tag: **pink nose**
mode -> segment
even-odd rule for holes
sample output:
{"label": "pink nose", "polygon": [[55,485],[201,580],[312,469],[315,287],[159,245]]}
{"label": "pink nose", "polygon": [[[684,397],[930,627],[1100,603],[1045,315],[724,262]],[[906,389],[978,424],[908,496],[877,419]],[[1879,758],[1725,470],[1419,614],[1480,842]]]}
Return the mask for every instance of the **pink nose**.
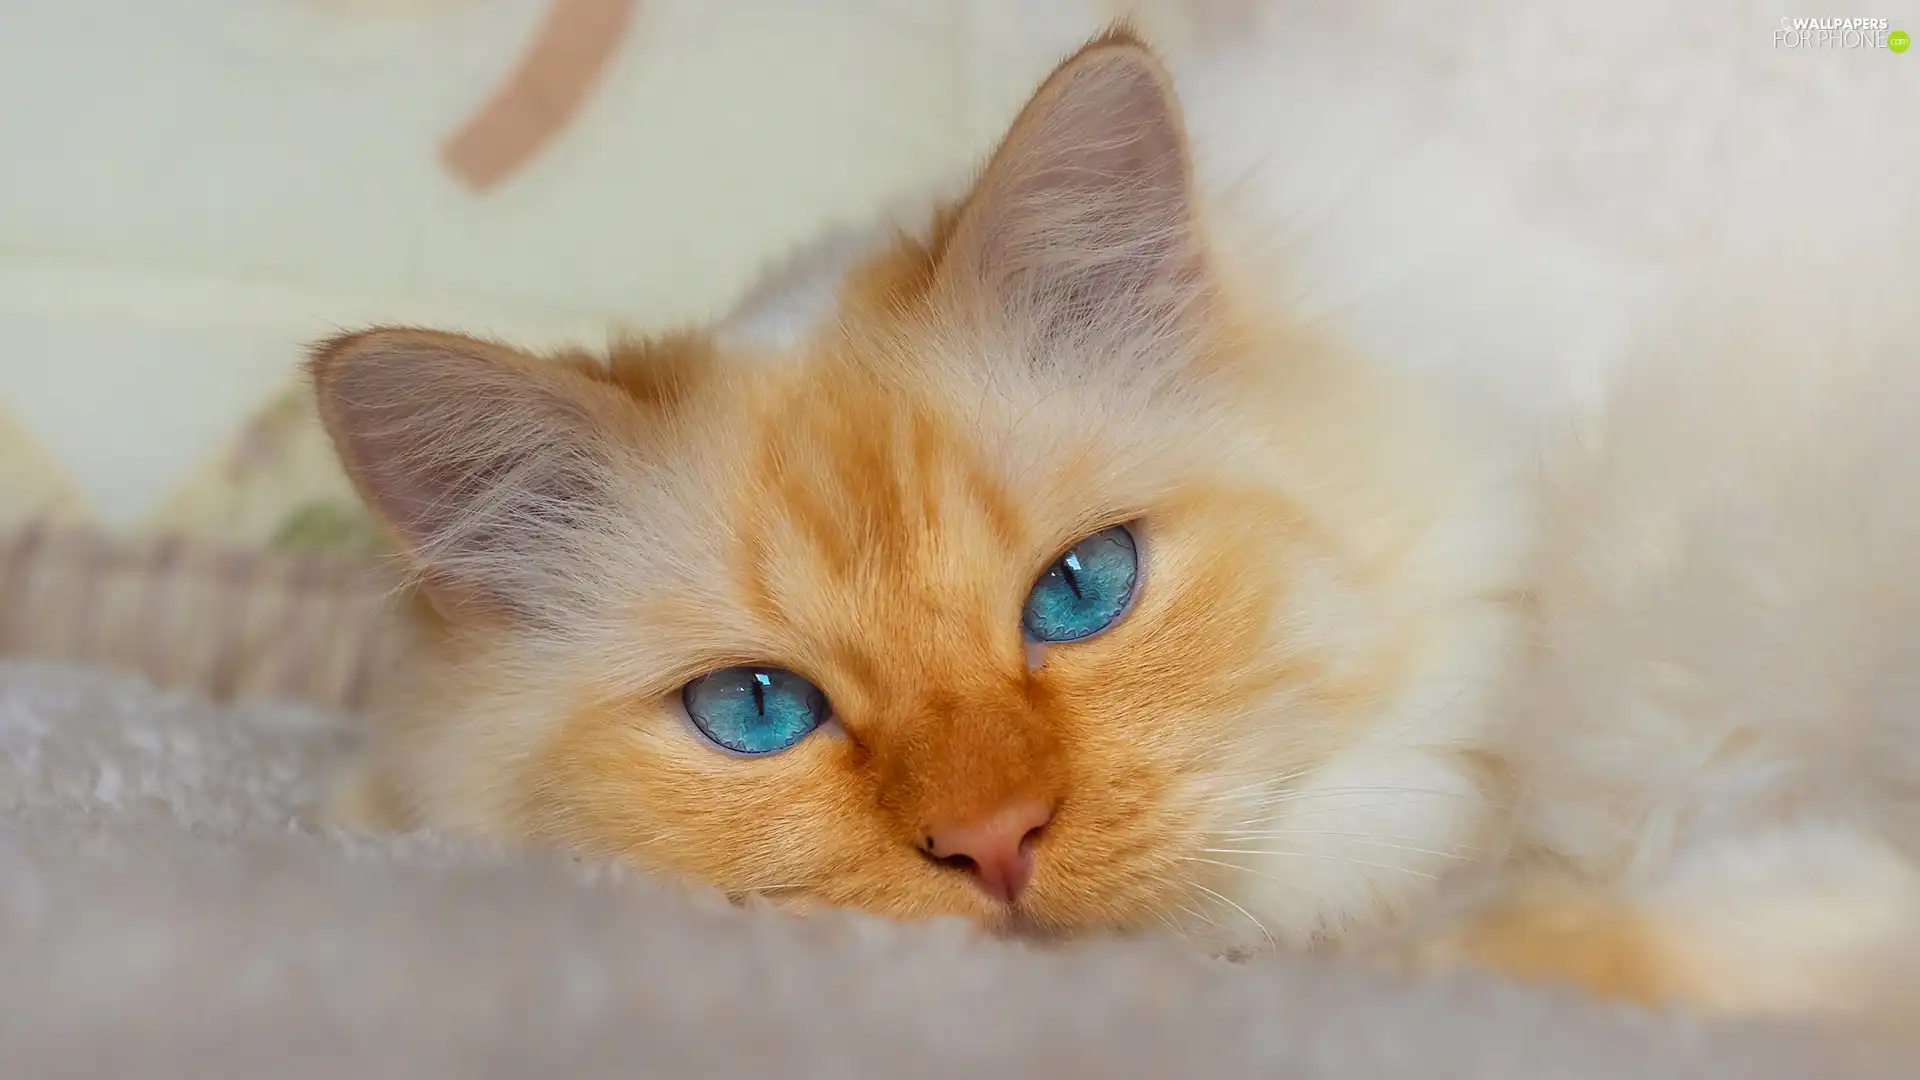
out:
{"label": "pink nose", "polygon": [[1022,801],[1010,804],[988,817],[959,826],[934,828],[925,835],[925,851],[936,860],[971,871],[980,887],[996,900],[1008,903],[1014,902],[1029,884],[1034,870],[1033,843],[1042,829],[1050,822],[1052,811],[1040,802]]}

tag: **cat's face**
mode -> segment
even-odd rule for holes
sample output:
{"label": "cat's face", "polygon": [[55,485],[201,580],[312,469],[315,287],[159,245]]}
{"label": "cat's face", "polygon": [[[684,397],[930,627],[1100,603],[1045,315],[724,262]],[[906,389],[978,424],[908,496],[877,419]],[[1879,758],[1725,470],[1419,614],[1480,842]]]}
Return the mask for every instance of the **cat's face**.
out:
{"label": "cat's face", "polygon": [[1501,633],[1480,592],[1496,577],[1456,551],[1461,480],[1397,395],[1308,338],[1241,316],[1201,250],[1179,120],[1163,75],[1141,48],[1118,40],[1089,48],[1042,88],[969,198],[922,240],[902,239],[835,277],[820,315],[774,336],[709,331],[619,349],[609,365],[546,362],[453,336],[389,330],[339,340],[315,361],[323,412],[359,487],[409,544],[453,630],[423,680],[397,793],[429,820],[476,822],[798,903],[851,905],[905,917],[953,914],[1038,932],[1169,926],[1223,944],[1308,938],[1391,905],[1465,841],[1483,807],[1468,749],[1487,642]]}

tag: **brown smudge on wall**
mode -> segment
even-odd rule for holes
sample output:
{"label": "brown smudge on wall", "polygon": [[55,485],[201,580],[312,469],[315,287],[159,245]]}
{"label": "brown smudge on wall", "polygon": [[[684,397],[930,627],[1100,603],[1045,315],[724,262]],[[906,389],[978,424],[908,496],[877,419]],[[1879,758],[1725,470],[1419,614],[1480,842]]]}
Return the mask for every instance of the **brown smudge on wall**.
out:
{"label": "brown smudge on wall", "polygon": [[529,162],[567,126],[586,101],[612,57],[631,19],[635,0],[554,0],[541,28],[514,71],[488,102],[442,146],[441,161],[455,176],[476,192],[487,192]]}

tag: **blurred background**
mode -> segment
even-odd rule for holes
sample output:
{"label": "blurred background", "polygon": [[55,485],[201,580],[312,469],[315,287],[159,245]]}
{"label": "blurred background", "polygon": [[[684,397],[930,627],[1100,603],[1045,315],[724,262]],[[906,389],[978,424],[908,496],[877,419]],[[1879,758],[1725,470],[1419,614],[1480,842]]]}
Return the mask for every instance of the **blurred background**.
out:
{"label": "blurred background", "polygon": [[0,48],[0,278],[0,653],[120,666],[222,697],[279,696],[354,707],[370,693],[384,645],[377,538],[333,464],[296,370],[305,345],[334,332],[380,322],[440,325],[536,346],[603,343],[614,330],[659,328],[710,317],[729,306],[759,268],[816,230],[949,179],[978,159],[1049,66],[1114,13],[1095,0],[7,0]]}

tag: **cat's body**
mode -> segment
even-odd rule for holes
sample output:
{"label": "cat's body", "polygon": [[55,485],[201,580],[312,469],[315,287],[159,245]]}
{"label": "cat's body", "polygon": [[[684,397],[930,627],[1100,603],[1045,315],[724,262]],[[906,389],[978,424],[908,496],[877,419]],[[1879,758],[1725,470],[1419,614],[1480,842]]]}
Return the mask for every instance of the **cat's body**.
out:
{"label": "cat's body", "polygon": [[[1739,1008],[1900,1010],[1920,934],[1920,664],[1920,353],[1898,321],[1920,291],[1913,248],[1920,150],[1870,136],[1911,113],[1881,75],[1789,77],[1722,56],[1717,78],[1620,105],[1637,81],[1590,67],[1614,49],[1522,4],[1478,27],[1230,4],[1163,13],[1172,79],[1125,38],[1091,48],[1049,81],[958,210],[907,224],[910,237],[838,235],[783,269],[720,327],[560,367],[444,335],[397,331],[341,339],[315,361],[324,413],[359,486],[416,554],[439,610],[410,695],[387,720],[354,792],[388,820],[563,844],[786,898],[1060,931],[1169,927],[1216,948],[1361,940],[1412,928],[1416,958],[1479,962],[1631,996]],[[796,671],[832,701],[832,722],[781,753],[745,759],[702,741],[681,686],[742,663]],[[1021,598],[1064,550],[1122,524],[1140,540],[1138,598],[1098,637],[1041,646],[1022,640]],[[1438,921],[1448,879],[1490,876],[1497,892]],[[1571,140],[1551,128],[1598,91],[1594,130]],[[977,825],[1019,821],[989,859]]]}

